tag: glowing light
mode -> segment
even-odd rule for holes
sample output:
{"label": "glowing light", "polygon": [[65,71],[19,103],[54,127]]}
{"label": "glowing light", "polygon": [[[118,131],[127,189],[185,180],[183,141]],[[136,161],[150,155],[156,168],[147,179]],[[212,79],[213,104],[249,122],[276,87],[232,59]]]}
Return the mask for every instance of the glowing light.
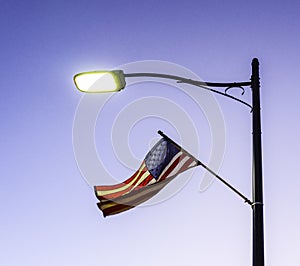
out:
{"label": "glowing light", "polygon": [[113,71],[97,71],[80,73],[74,76],[74,82],[78,90],[89,93],[113,92],[122,90],[126,85],[123,71],[119,70]]}

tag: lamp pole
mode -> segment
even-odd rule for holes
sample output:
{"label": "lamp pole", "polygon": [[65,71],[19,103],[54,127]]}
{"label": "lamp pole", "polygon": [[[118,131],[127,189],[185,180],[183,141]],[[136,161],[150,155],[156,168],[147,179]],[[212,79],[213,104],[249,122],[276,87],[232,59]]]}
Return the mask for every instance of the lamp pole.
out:
{"label": "lamp pole", "polygon": [[[205,89],[232,99],[245,105],[251,108],[252,112],[252,123],[253,137],[252,141],[253,149],[253,162],[252,185],[252,201],[248,199],[241,193],[205,165],[200,162],[198,163],[202,166],[242,198],[252,207],[253,215],[253,266],[264,266],[264,233],[263,210],[263,186],[262,163],[261,125],[260,104],[260,90],[259,63],[257,57],[252,60],[252,70],[251,81],[241,82],[224,83],[206,82],[189,79],[182,77],[167,74],[155,73],[124,73],[120,70],[110,71],[97,71],[80,73],[74,76],[74,81],[77,88],[83,92],[112,92],[122,90],[126,85],[125,78],[136,77],[150,77],[168,79],[174,80],[178,83],[183,83],[188,84]],[[244,86],[250,86],[252,90],[252,105],[227,93],[232,88],[236,87],[242,89],[242,95],[244,92]],[[212,88],[210,87],[226,88],[224,92]],[[101,89],[99,81],[102,77],[104,81]],[[113,84],[110,88],[110,80]]]}
{"label": "lamp pole", "polygon": [[261,127],[260,104],[260,92],[259,69],[259,64],[258,59],[254,58],[252,62],[252,74],[251,78],[252,100],[252,118],[253,140],[253,179],[252,183],[253,193],[253,203],[252,207],[253,211],[253,266],[264,266],[264,234],[263,211],[263,191],[262,168],[262,156],[261,133]]}

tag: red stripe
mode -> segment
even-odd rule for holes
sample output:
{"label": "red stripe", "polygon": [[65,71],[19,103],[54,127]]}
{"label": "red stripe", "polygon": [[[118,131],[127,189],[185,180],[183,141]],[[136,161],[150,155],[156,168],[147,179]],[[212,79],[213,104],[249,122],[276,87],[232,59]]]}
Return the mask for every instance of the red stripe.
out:
{"label": "red stripe", "polygon": [[[146,201],[155,195],[165,187],[174,177],[172,177],[160,182],[158,182],[145,187],[137,191],[133,191],[119,198],[115,199],[111,201],[100,202],[97,204],[103,213],[104,217],[110,215],[116,214],[130,209]],[[109,207],[107,206],[110,205]]]}
{"label": "red stripe", "polygon": [[147,185],[154,177],[150,174],[149,176],[136,187],[135,186],[134,190],[137,190]]}
{"label": "red stripe", "polygon": [[175,175],[177,175],[185,171],[190,168],[190,166],[189,168],[190,164],[195,160],[193,158],[189,158],[184,164],[176,173]]}
{"label": "red stripe", "polygon": [[147,170],[145,166],[142,170],[141,168],[144,163],[145,162],[143,162],[138,170],[129,178],[121,183],[116,184],[112,185],[96,186],[95,187],[97,191],[107,191],[119,188],[125,185],[126,184],[130,183],[136,176],[139,172],[140,171],[145,171]]}
{"label": "red stripe", "polygon": [[[112,199],[118,197],[119,197],[127,193],[132,190],[139,181],[142,175],[146,173],[148,171],[144,170],[145,169],[147,168],[145,167],[143,170],[142,172],[137,171],[136,175],[138,172],[139,174],[136,178],[136,179],[133,184],[124,189],[117,192],[115,192],[101,196],[97,196],[100,198],[108,199]],[[124,186],[126,185],[124,184],[123,184]],[[148,173],[149,175],[149,172]]]}
{"label": "red stripe", "polygon": [[167,170],[160,179],[160,181],[164,180],[172,171],[185,156],[186,155],[182,155],[178,158],[177,158]]}

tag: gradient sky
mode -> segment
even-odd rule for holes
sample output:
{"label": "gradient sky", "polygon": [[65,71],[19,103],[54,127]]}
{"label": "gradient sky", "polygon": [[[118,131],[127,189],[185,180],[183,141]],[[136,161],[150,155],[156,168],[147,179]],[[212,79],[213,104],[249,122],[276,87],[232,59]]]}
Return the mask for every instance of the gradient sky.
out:
{"label": "gradient sky", "polygon": [[[298,171],[300,143],[299,108],[300,89],[298,81],[300,73],[299,59],[300,35],[299,2],[294,0],[280,1],[118,1],[11,1],[1,1],[0,14],[0,86],[1,90],[0,119],[1,151],[0,208],[1,212],[0,233],[0,264],[9,266],[62,265],[82,266],[95,265],[113,266],[118,265],[185,265],[232,266],[251,265],[251,209],[217,180],[206,191],[199,193],[199,187],[204,171],[199,168],[185,187],[170,199],[155,205],[138,208],[113,217],[104,218],[97,208],[93,190],[81,175],[74,156],[72,140],[73,123],[77,107],[83,95],[75,89],[72,78],[77,72],[99,69],[108,69],[139,60],[159,60],[172,62],[189,69],[208,82],[246,81],[250,78],[252,57],[258,57],[261,68],[261,83],[265,208],[265,240],[266,266],[299,265],[300,232],[299,194],[300,182]],[[251,198],[251,115],[246,107],[216,95],[226,124],[226,148],[220,174]],[[140,139],[133,135],[133,152],[142,160],[149,147],[149,141],[156,137],[156,130],[162,129],[178,140],[174,127],[157,119],[135,125],[137,132],[148,132]],[[159,89],[161,84],[140,84],[122,92],[122,100],[115,103],[126,105],[125,99],[165,95]],[[116,161],[104,160],[121,181],[133,172]],[[107,110],[103,124],[97,124],[96,142],[115,118],[116,111]],[[202,114],[197,108],[187,104],[188,111],[200,133],[203,126],[197,114]],[[179,93],[165,85],[161,85],[180,106],[185,107]],[[112,150],[111,143],[97,143],[97,147],[104,150]],[[204,160],[208,155],[205,147],[198,155]],[[205,146],[207,133],[199,140]],[[245,99],[251,99],[247,88]]]}

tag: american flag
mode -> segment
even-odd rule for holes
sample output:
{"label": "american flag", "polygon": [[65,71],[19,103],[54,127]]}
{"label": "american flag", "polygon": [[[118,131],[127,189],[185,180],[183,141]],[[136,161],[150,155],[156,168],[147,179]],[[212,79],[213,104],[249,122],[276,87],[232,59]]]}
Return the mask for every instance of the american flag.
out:
{"label": "american flag", "polygon": [[94,186],[96,197],[101,201],[97,204],[104,216],[113,215],[130,209],[146,201],[155,195],[161,190],[180,173],[198,165],[199,161],[183,149],[173,141],[164,135],[147,154],[140,167],[132,176],[123,182],[115,185],[99,186]]}

